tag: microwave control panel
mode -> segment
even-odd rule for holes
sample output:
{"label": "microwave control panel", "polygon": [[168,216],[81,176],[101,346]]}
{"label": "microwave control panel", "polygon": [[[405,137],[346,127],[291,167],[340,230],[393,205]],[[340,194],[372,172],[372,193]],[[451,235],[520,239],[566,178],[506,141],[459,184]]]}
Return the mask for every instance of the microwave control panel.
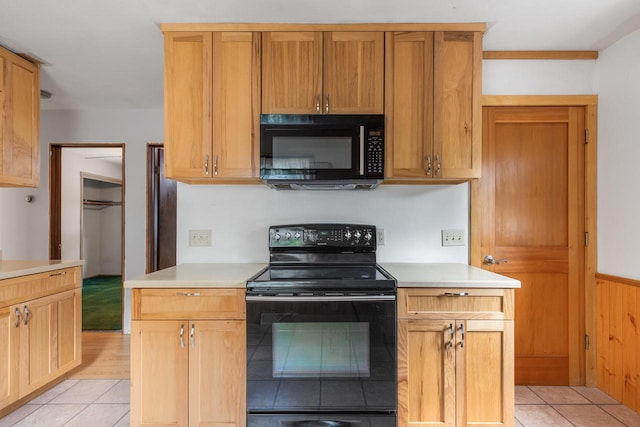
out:
{"label": "microwave control panel", "polygon": [[368,130],[366,149],[365,174],[370,177],[380,178],[384,178],[384,141],[383,132],[380,128],[375,130]]}

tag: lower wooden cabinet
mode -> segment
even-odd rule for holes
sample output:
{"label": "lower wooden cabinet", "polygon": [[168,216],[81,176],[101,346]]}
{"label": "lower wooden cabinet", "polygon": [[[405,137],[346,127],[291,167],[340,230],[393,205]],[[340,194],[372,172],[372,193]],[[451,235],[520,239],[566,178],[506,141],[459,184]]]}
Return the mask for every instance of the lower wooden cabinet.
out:
{"label": "lower wooden cabinet", "polygon": [[[41,297],[22,301],[0,308],[0,410],[45,386],[77,366],[81,364],[81,308],[80,267],[61,271],[68,277],[62,279],[58,276],[60,272],[45,273],[0,281],[0,287],[4,302],[21,298],[17,293],[22,289],[31,290],[34,295],[43,294],[51,294]],[[60,292],[55,292],[60,288],[64,289],[69,287],[73,289]]]}
{"label": "lower wooden cabinet", "polygon": [[[245,425],[246,363],[246,327],[243,290],[229,289],[175,289],[169,290],[147,289],[135,289],[133,294],[134,318],[132,322],[131,355],[131,426],[165,425],[170,426],[208,426],[241,427]],[[153,307],[167,307],[167,320],[156,320],[159,314]],[[222,301],[227,301],[226,310],[216,310]]]}
{"label": "lower wooden cabinet", "polygon": [[[452,292],[444,289],[400,289],[399,293],[398,350],[398,425],[402,427],[414,425],[457,427],[468,426],[514,426],[514,354],[513,345],[512,290],[469,290]],[[494,305],[495,311],[460,311],[482,306],[486,307]]]}

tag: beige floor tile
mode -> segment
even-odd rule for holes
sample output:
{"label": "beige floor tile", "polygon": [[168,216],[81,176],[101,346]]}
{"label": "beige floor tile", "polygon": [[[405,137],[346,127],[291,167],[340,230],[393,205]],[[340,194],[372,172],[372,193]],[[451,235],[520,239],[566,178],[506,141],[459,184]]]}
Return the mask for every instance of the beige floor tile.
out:
{"label": "beige floor tile", "polygon": [[42,406],[38,404],[26,404],[5,416],[0,418],[0,427],[9,427],[13,425],[29,415],[34,412]]}
{"label": "beige floor tile", "polygon": [[105,393],[98,398],[94,403],[104,404],[115,403],[126,404],[130,403],[130,380],[121,380],[111,388]]}
{"label": "beige floor tile", "polygon": [[43,406],[14,425],[16,427],[60,427],[86,408],[87,405],[77,404],[69,404],[51,405],[43,405]]}
{"label": "beige floor tile", "polygon": [[552,404],[587,404],[591,403],[590,401],[570,387],[546,386],[529,386],[530,389],[547,403]]}
{"label": "beige floor tile", "polygon": [[514,419],[514,427],[524,427],[523,424],[522,424],[517,420],[519,419]]}
{"label": "beige floor tile", "polygon": [[89,404],[94,402],[120,381],[118,380],[82,380],[69,389],[52,400],[51,403],[57,404],[72,403],[78,403]]}
{"label": "beige floor tile", "polygon": [[516,419],[520,422],[523,427],[573,427],[572,424],[563,417],[549,405],[516,405],[515,410]]}
{"label": "beige floor tile", "polygon": [[612,415],[617,419],[628,426],[633,427],[640,426],[640,414],[625,406],[620,404],[616,405],[601,405],[600,408]]}
{"label": "beige floor tile", "polygon": [[42,394],[33,399],[28,403],[39,404],[44,404],[49,402],[53,399],[66,391],[78,383],[78,380],[65,380],[59,384]]}
{"label": "beige floor tile", "polygon": [[522,404],[543,404],[544,402],[540,397],[536,395],[533,391],[526,386],[515,386],[515,405]]}
{"label": "beige floor tile", "polygon": [[129,410],[129,405],[125,404],[92,404],[85,409],[63,426],[66,427],[85,427],[89,426],[94,427],[113,427]]}
{"label": "beige floor tile", "polygon": [[579,393],[590,401],[597,404],[617,404],[620,403],[610,396],[596,388],[587,387],[581,386],[573,386],[572,389]]}
{"label": "beige floor tile", "polygon": [[130,427],[130,412],[127,412],[118,422],[118,423],[113,426],[115,427]]}
{"label": "beige floor tile", "polygon": [[572,423],[578,427],[625,427],[623,423],[618,422],[614,417],[595,405],[553,405],[553,407]]}

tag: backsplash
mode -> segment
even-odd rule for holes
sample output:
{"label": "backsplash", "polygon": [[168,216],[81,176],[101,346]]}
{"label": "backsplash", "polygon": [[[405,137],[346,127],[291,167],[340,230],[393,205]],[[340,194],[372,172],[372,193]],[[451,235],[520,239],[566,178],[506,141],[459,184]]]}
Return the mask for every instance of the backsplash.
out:
{"label": "backsplash", "polygon": [[[178,184],[177,262],[268,262],[267,234],[269,225],[298,223],[335,222],[372,224],[385,230],[385,245],[378,247],[378,260],[387,262],[406,261],[435,262],[468,262],[469,195],[468,184],[450,185],[383,185],[372,191],[275,191],[261,185],[221,185],[203,186]],[[464,229],[466,246],[452,247],[441,247],[441,229]],[[212,247],[190,247],[188,231],[203,229],[212,231]]]}

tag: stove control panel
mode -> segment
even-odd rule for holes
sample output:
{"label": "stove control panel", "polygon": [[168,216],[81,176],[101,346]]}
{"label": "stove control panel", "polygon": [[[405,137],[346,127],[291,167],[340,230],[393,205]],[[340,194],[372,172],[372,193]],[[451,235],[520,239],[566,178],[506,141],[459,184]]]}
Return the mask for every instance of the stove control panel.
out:
{"label": "stove control panel", "polygon": [[269,229],[269,245],[270,249],[277,248],[317,248],[321,247],[334,248],[366,248],[375,250],[376,246],[376,227],[372,225],[350,224],[303,224],[299,225],[293,225],[271,226]]}

